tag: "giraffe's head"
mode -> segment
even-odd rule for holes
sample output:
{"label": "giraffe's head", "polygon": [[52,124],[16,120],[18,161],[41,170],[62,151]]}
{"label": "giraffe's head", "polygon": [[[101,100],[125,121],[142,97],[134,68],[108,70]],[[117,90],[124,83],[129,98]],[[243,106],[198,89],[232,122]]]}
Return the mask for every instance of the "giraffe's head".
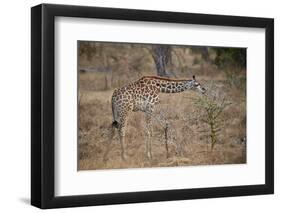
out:
{"label": "giraffe's head", "polygon": [[192,85],[192,89],[197,90],[203,94],[207,91],[206,90],[204,87],[202,87],[200,83],[196,81],[195,77],[193,74]]}

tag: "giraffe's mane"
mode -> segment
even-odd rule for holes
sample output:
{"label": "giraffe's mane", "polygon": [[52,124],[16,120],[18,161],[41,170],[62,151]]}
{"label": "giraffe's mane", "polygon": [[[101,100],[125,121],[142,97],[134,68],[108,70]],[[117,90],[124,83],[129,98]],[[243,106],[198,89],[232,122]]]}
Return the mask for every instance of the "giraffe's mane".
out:
{"label": "giraffe's mane", "polygon": [[181,81],[185,81],[189,79],[174,79],[165,77],[153,76],[143,76],[142,79],[146,78],[153,79],[163,80],[170,81],[177,81],[175,82],[179,81],[177,82]]}

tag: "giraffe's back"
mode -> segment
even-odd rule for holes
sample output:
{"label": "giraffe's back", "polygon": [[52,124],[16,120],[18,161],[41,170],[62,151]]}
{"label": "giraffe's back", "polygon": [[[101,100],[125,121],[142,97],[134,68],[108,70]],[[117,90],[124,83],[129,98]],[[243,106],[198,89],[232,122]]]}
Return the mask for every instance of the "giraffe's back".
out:
{"label": "giraffe's back", "polygon": [[130,84],[114,90],[112,97],[112,103],[113,119],[118,122],[120,122],[120,118],[124,115],[131,111],[139,111],[148,112],[153,110],[153,106],[158,103],[159,99],[158,96],[159,88],[148,79],[141,78],[141,79],[135,82]]}

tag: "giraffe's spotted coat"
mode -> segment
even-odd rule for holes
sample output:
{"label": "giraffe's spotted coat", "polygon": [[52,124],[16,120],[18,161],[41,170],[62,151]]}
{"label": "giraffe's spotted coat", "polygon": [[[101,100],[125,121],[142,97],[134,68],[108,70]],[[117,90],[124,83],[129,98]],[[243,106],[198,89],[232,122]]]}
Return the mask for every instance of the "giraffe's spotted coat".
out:
{"label": "giraffe's spotted coat", "polygon": [[122,154],[122,158],[125,159],[125,151],[124,144],[125,130],[127,118],[129,113],[136,111],[141,111],[146,114],[147,130],[148,135],[149,139],[146,143],[146,150],[148,158],[152,158],[151,147],[151,141],[150,139],[152,134],[151,125],[151,114],[153,113],[155,105],[159,103],[159,93],[176,93],[186,91],[184,90],[196,89],[203,93],[205,93],[206,90],[196,81],[194,75],[192,80],[182,79],[172,79],[154,76],[145,76],[140,79],[134,82],[120,88],[115,89],[112,96],[112,102],[113,122],[114,126],[118,128],[119,132],[121,147]]}

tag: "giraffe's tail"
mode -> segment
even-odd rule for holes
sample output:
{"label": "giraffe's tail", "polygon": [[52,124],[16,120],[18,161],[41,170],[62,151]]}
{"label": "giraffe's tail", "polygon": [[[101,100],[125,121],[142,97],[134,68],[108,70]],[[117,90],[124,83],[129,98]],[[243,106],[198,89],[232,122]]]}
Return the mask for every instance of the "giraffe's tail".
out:
{"label": "giraffe's tail", "polygon": [[118,122],[117,121],[113,121],[112,124],[112,128],[118,128]]}
{"label": "giraffe's tail", "polygon": [[112,128],[118,128],[119,124],[118,121],[119,119],[118,120],[119,115],[118,117],[118,112],[117,107],[115,101],[115,97],[114,99],[112,95],[112,115],[113,117]]}

